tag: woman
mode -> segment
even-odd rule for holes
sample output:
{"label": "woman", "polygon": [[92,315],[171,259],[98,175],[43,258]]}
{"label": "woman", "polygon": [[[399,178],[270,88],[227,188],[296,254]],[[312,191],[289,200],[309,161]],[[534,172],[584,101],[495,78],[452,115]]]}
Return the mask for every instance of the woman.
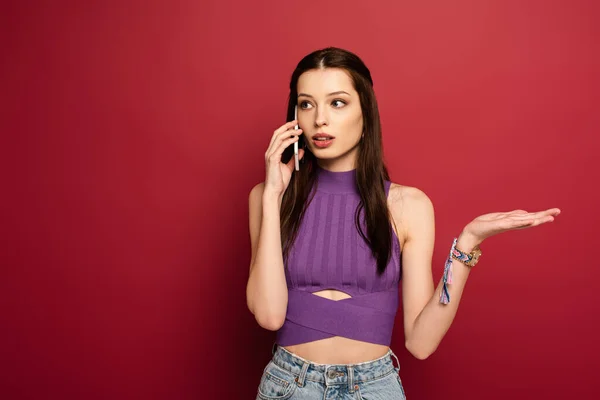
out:
{"label": "woman", "polygon": [[[313,52],[301,60],[291,78],[287,123],[275,130],[265,155],[267,179],[253,188],[249,197],[250,229],[252,253],[247,291],[247,305],[261,327],[278,332],[272,359],[265,368],[258,390],[258,399],[405,399],[396,357],[389,347],[399,301],[398,286],[402,282],[403,323],[407,349],[418,359],[424,359],[433,353],[452,323],[467,279],[481,252],[479,246],[485,238],[505,231],[536,226],[553,220],[561,211],[556,209],[532,213],[521,210],[483,215],[468,223],[452,244],[441,283],[434,289],[431,264],[434,240],[434,211],[430,200],[420,189],[391,183],[383,159],[380,120],[370,72],[356,55],[336,47]],[[292,143],[303,142],[299,150],[300,168],[295,172]]]}

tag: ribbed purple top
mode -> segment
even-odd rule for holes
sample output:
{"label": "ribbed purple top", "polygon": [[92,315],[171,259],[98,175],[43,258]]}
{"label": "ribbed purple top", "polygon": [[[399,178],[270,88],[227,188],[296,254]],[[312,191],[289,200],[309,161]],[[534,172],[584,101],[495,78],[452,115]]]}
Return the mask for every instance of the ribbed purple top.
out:
{"label": "ribbed purple top", "polygon": [[[335,336],[341,336],[373,343],[389,345],[398,304],[398,287],[401,273],[400,252],[397,236],[393,234],[391,258],[383,275],[377,276],[376,260],[355,226],[355,211],[360,201],[356,180],[356,170],[341,172],[332,172],[319,167],[314,192],[314,197],[306,210],[295,242],[290,251],[286,268],[286,277],[289,293],[286,320],[282,328],[278,331],[277,341],[282,347]],[[310,294],[325,289],[335,289],[349,294],[353,298],[335,301]],[[391,182],[385,181],[385,192],[387,196]],[[366,235],[366,225],[362,219],[362,230]]]}

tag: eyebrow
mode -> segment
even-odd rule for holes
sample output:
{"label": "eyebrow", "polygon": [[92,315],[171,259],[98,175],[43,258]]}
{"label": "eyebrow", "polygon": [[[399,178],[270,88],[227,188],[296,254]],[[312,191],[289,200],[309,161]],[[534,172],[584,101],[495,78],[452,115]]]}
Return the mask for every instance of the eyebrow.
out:
{"label": "eyebrow", "polygon": [[[342,94],[350,95],[350,94],[344,91],[336,91],[338,92],[333,92],[328,94],[327,96],[337,95]],[[308,94],[302,93],[298,93],[298,97],[304,96],[307,97],[313,98],[314,97]]]}

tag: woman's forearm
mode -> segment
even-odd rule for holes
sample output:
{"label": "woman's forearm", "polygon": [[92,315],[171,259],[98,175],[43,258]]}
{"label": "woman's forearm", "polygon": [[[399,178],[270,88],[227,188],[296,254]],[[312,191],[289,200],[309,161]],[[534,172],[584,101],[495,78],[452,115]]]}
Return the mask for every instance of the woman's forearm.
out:
{"label": "woman's forearm", "polygon": [[247,290],[247,301],[249,309],[254,315],[259,325],[266,329],[273,330],[278,330],[283,324],[287,310],[288,292],[283,263],[280,227],[280,212],[281,200],[279,196],[264,192],[262,198],[262,220],[255,258],[250,268]]}
{"label": "woman's forearm", "polygon": [[[452,301],[447,304],[440,303],[440,298],[443,288],[443,276],[438,285],[433,296],[416,318],[412,330],[406,340],[406,348],[416,357],[420,359],[425,359],[434,352],[450,327],[454,319],[471,269],[459,261],[452,259],[452,284],[447,285]],[[479,244],[476,239],[463,233],[459,238],[456,247],[462,251],[469,253],[475,246]]]}

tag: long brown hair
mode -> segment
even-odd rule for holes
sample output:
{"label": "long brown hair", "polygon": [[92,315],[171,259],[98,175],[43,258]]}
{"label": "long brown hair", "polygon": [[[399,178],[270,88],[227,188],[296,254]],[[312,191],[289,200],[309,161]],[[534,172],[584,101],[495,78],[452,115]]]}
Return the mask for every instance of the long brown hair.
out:
{"label": "long brown hair", "polygon": [[[369,70],[359,57],[348,51],[338,48],[330,47],[310,53],[299,62],[291,77],[287,113],[287,121],[294,120],[294,108],[297,103],[297,85],[299,77],[305,72],[313,69],[336,68],[344,69],[350,76],[353,82],[354,89],[358,92],[363,118],[364,135],[358,147],[356,170],[356,181],[361,200],[355,214],[355,224],[361,237],[365,240],[377,262],[377,272],[382,275],[391,256],[391,245],[392,231],[383,180],[389,180],[388,172],[383,160],[382,138],[379,111],[373,88],[373,82]],[[280,216],[281,224],[281,234],[284,260],[287,260],[290,249],[296,239],[305,210],[310,201],[309,196],[316,180],[317,159],[306,147],[300,170],[293,173],[290,183],[283,197]],[[291,156],[291,145],[284,154],[282,161],[287,162]],[[367,232],[364,233],[360,222],[363,214]]]}

